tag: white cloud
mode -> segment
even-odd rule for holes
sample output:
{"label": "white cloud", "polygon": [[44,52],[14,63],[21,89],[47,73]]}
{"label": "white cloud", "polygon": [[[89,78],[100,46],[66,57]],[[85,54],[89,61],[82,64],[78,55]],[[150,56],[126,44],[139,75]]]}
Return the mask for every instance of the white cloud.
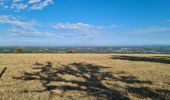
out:
{"label": "white cloud", "polygon": [[38,3],[42,1],[40,0],[29,0],[29,2],[27,3],[31,4]]}
{"label": "white cloud", "polygon": [[5,5],[6,6],[2,7],[6,9],[10,7]]}
{"label": "white cloud", "polygon": [[111,28],[115,28],[119,26],[117,25],[111,25]]}
{"label": "white cloud", "polygon": [[31,7],[32,10],[40,10],[47,6],[54,3],[53,2],[52,0],[46,0],[40,3],[36,4],[35,4],[32,6]]}
{"label": "white cloud", "polygon": [[14,10],[18,11],[22,10],[28,7],[28,5],[21,3],[15,3],[13,4],[12,4],[10,8],[12,9],[16,9]]}
{"label": "white cloud", "polygon": [[26,22],[22,21],[17,18],[12,16],[2,15],[0,17],[0,23],[3,24],[8,24],[19,27],[26,29],[29,28],[31,28],[37,23],[33,21],[29,22]]}
{"label": "white cloud", "polygon": [[[9,30],[8,31],[14,36],[31,37],[42,37],[47,38],[64,39],[85,39],[94,38],[101,35],[98,33],[102,33],[101,29],[102,30],[104,28],[111,28],[111,26],[106,26],[100,25],[102,26],[88,24],[82,23],[62,23],[56,24],[52,27],[56,29],[55,33],[51,32],[45,32],[41,30],[40,32],[37,28],[38,27],[44,27],[44,26],[39,25],[39,23],[35,21],[24,21],[26,20],[20,17],[16,17],[9,15],[0,15],[0,24],[5,24],[10,26]],[[49,27],[45,26],[47,28]],[[56,33],[58,34],[55,34]]]}
{"label": "white cloud", "polygon": [[13,0],[12,2],[15,3],[24,1],[22,0]]}
{"label": "white cloud", "polygon": [[27,9],[25,10],[41,10],[46,7],[52,4],[53,4],[53,0],[0,0],[0,8],[6,9],[9,8],[15,11],[19,11]]}
{"label": "white cloud", "polygon": [[[98,35],[94,33],[96,33],[99,32],[93,29],[94,27],[93,25],[80,23],[72,24],[62,24],[60,23],[56,28],[59,30],[74,30],[72,31],[63,32],[61,35],[59,31],[58,34],[56,34],[51,32],[46,32],[40,31],[36,28],[38,24],[38,22],[32,21],[24,21],[24,19],[8,15],[1,15],[0,18],[0,24],[6,24],[10,26],[11,26],[8,31],[14,36],[29,37],[42,37],[47,38],[64,39],[72,39],[89,38],[95,37]],[[93,33],[94,34],[89,34],[89,33]]]}
{"label": "white cloud", "polygon": [[69,38],[74,39],[72,38],[77,39],[90,39],[95,38],[101,35],[102,34],[102,30],[105,29],[114,28],[118,26],[116,25],[112,26],[114,25],[107,26],[103,25],[95,25],[84,23],[78,22],[80,23],[59,23],[51,26],[58,31],[58,30],[65,33],[59,35],[57,36],[61,39],[69,39],[67,38],[71,39]]}
{"label": "white cloud", "polygon": [[170,27],[148,27],[150,28],[140,29],[142,30],[137,30],[131,33],[150,33],[159,32],[163,32],[170,31]]}
{"label": "white cloud", "polygon": [[0,2],[0,6],[3,6],[5,4],[2,2]]}
{"label": "white cloud", "polygon": [[19,36],[34,37],[44,37],[48,38],[55,37],[55,34],[50,32],[43,32],[39,31],[34,27],[37,25],[35,21],[25,22],[26,21],[21,21],[21,19],[13,16],[1,15],[0,18],[0,24],[7,24],[12,26],[9,30],[12,35]]}
{"label": "white cloud", "polygon": [[3,9],[1,8],[6,9],[10,7],[6,5],[5,6],[4,2],[0,1],[0,9]]}
{"label": "white cloud", "polygon": [[99,29],[110,28],[114,28],[118,26],[116,25],[106,26],[102,25],[98,26],[99,25],[94,25],[78,22],[80,23],[62,23],[56,24],[52,26],[54,29],[63,30],[92,30]]}
{"label": "white cloud", "polygon": [[100,34],[88,34],[80,33],[72,32],[71,34],[66,32],[67,33],[61,33],[57,34],[56,38],[59,39],[63,39],[61,40],[66,39],[80,40],[85,40],[95,38],[100,36]]}
{"label": "white cloud", "polygon": [[104,29],[114,28],[118,26],[117,25],[115,26],[109,25],[111,26],[99,25],[95,25],[84,23],[78,22],[80,23],[59,23],[51,26],[58,31],[63,32],[62,34],[56,36],[60,39],[69,39],[67,38],[72,39],[91,39],[101,36],[103,28]]}
{"label": "white cloud", "polygon": [[[67,37],[73,38],[71,37],[76,37],[79,36],[77,37],[85,36],[83,37],[88,36],[92,35],[91,34],[95,35],[94,34],[98,33],[98,29],[101,28],[103,28],[103,25],[102,27],[100,26],[96,26],[88,24],[82,23],[61,23],[51,26],[55,29],[58,30],[66,31],[66,33],[71,33],[71,35],[65,35],[65,33],[62,37],[61,35],[62,38],[66,37],[69,38]],[[73,36],[74,33],[75,33],[77,34]]]}
{"label": "white cloud", "polygon": [[12,32],[12,35],[17,36],[31,37],[41,37],[50,38],[54,38],[55,36],[55,34],[48,32],[41,32],[35,29],[23,29],[17,28],[13,28],[9,30],[11,34]]}
{"label": "white cloud", "polygon": [[53,28],[63,30],[79,30],[92,28],[92,26],[88,24],[80,23],[67,23],[63,24],[65,23],[61,23],[54,25]]}
{"label": "white cloud", "polygon": [[71,34],[65,33],[61,33],[57,35],[58,40],[59,39],[63,39],[74,38],[74,39],[78,37],[78,34]]}
{"label": "white cloud", "polygon": [[167,20],[165,21],[170,22],[170,19],[167,19],[169,20]]}

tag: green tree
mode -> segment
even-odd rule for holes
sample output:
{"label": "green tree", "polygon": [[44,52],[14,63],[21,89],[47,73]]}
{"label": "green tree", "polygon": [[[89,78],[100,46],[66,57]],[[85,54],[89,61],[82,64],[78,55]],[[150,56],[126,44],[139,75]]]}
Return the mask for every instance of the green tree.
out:
{"label": "green tree", "polygon": [[69,50],[65,53],[75,53],[75,51],[73,50]]}
{"label": "green tree", "polygon": [[14,51],[14,53],[24,53],[24,50],[20,48],[16,48]]}

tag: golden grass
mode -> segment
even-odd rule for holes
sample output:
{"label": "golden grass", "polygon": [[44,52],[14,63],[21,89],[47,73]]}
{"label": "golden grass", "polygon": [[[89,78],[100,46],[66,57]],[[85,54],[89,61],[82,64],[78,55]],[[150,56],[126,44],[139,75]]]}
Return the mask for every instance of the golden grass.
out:
{"label": "golden grass", "polygon": [[3,76],[0,80],[0,100],[63,100],[68,100],[72,99],[77,100],[93,100],[100,99],[104,100],[117,98],[118,99],[126,100],[130,99],[134,100],[141,99],[153,99],[162,100],[160,99],[169,100],[170,98],[170,55],[150,54],[146,55],[132,54],[127,55],[117,54],[0,54],[0,72],[5,66],[7,69]]}

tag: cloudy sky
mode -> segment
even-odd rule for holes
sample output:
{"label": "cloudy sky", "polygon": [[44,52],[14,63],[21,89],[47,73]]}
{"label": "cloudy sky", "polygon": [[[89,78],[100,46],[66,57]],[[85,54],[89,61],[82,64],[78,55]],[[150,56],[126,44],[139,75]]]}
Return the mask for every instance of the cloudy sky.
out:
{"label": "cloudy sky", "polygon": [[0,46],[22,45],[31,46],[107,46],[130,45],[170,45],[170,0],[0,0]]}

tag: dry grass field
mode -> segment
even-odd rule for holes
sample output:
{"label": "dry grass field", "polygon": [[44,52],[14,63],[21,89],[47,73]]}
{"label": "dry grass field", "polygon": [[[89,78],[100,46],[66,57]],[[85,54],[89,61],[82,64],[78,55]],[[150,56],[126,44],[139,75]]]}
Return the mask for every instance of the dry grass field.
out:
{"label": "dry grass field", "polygon": [[0,54],[0,72],[5,66],[7,69],[3,75],[0,80],[0,100],[137,100],[141,99],[152,100],[170,100],[170,55],[135,55],[101,54]]}

